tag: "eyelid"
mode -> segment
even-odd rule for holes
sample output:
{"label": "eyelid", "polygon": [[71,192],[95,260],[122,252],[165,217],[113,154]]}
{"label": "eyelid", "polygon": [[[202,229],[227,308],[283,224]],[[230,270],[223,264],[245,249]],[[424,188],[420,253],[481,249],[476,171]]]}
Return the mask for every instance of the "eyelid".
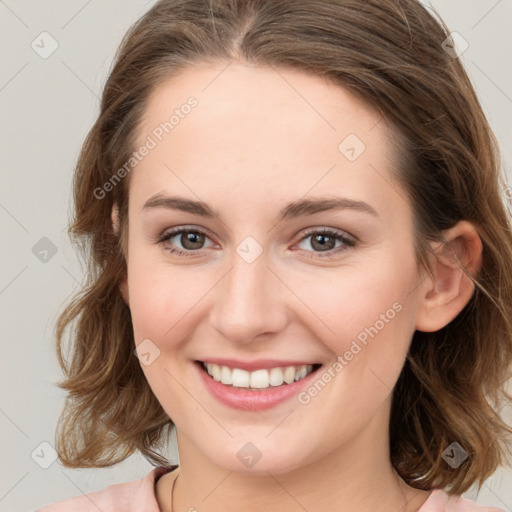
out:
{"label": "eyelid", "polygon": [[304,232],[302,232],[301,237],[298,241],[302,241],[306,237],[312,234],[317,233],[327,232],[328,233],[332,232],[332,233],[343,237],[349,239],[355,243],[359,242],[358,238],[347,231],[336,228],[332,228],[324,226],[320,226],[318,227],[309,228]]}
{"label": "eyelid", "polygon": [[314,234],[318,234],[326,236],[332,236],[337,241],[343,242],[340,247],[335,248],[324,251],[300,250],[305,254],[303,255],[309,258],[325,259],[334,258],[341,253],[354,248],[359,245],[358,238],[342,230],[336,228],[320,227],[313,227],[302,233],[296,245],[307,239]]}
{"label": "eyelid", "polygon": [[[213,241],[215,237],[213,237],[208,229],[191,225],[184,225],[171,228],[153,238],[154,242],[157,243],[169,235],[173,235],[178,234],[183,231],[196,231],[207,236]],[[308,228],[300,233],[300,238],[296,239],[298,243],[308,236],[315,233],[328,232],[332,232],[350,239],[355,242],[359,242],[359,239],[355,236],[348,232],[337,228],[332,228],[324,226],[322,226]]]}
{"label": "eyelid", "polygon": [[[339,253],[350,249],[354,249],[359,243],[357,237],[337,228],[330,228],[325,226],[319,227],[309,227],[306,231],[301,233],[300,237],[294,244],[294,246],[302,242],[315,233],[327,236],[331,236],[337,241],[342,242],[342,246],[324,251],[315,251],[300,249],[307,257],[314,258],[325,258],[334,257]],[[163,245],[168,240],[176,236],[185,232],[195,232],[205,236],[215,245],[216,243],[213,237],[211,237],[208,230],[204,228],[194,227],[183,225],[164,231],[164,233],[156,237],[155,243]],[[179,256],[190,257],[202,254],[205,248],[190,250],[175,248],[164,248],[168,252]]]}
{"label": "eyelid", "polygon": [[200,233],[205,235],[213,241],[215,237],[211,235],[210,231],[205,228],[195,226],[191,225],[182,225],[178,226],[164,230],[161,234],[157,234],[153,239],[155,243],[157,243],[168,236],[173,236],[180,233],[185,231],[196,232]]}

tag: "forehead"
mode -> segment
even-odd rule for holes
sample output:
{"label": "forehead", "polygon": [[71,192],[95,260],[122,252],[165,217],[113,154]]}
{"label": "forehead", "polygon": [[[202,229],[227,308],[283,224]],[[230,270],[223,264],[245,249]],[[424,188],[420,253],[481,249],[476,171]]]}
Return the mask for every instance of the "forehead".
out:
{"label": "forehead", "polygon": [[[216,139],[221,136],[220,129],[238,123],[238,127],[243,128],[245,133],[257,133],[261,138],[266,133],[271,134],[271,129],[280,130],[284,134],[298,135],[302,132],[311,135],[318,130],[323,134],[330,133],[338,137],[348,128],[361,133],[375,126],[382,117],[349,91],[321,77],[294,69],[248,65],[237,62],[223,63],[202,63],[186,69],[157,85],[148,98],[146,110],[139,128],[139,134],[148,133],[152,128],[169,119],[171,115],[185,105],[192,96],[196,99],[199,107],[193,110],[194,118],[202,125],[216,122],[220,128],[215,132]],[[295,120],[302,121],[298,125],[291,122]],[[255,124],[259,122],[271,122],[271,124]],[[229,133],[229,138],[233,137],[236,133]]]}
{"label": "forehead", "polygon": [[138,129],[137,148],[151,139],[154,146],[132,174],[130,189],[142,198],[175,186],[188,193],[193,192],[200,196],[219,194],[236,188],[243,194],[262,192],[277,199],[288,193],[301,196],[311,191],[325,194],[342,185],[356,194],[361,193],[362,179],[366,177],[382,186],[384,174],[388,173],[394,159],[393,134],[391,128],[379,114],[346,90],[318,77],[297,70],[246,65],[237,62],[212,64],[201,64],[187,69],[158,85],[150,95]]}

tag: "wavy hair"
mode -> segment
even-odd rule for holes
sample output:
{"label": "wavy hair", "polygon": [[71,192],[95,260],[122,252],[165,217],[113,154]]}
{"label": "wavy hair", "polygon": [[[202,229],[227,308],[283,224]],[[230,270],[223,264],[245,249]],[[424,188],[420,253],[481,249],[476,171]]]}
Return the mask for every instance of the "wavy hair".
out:
{"label": "wavy hair", "polygon": [[[104,467],[114,465],[138,450],[154,465],[168,463],[161,452],[173,424],[150,389],[136,356],[130,312],[118,288],[126,276],[126,236],[129,175],[100,198],[98,192],[131,157],[138,127],[150,94],[163,81],[200,63],[239,60],[256,65],[292,68],[324,78],[350,91],[385,117],[398,131],[401,140],[396,174],[408,195],[414,214],[417,263],[429,270],[429,241],[442,241],[441,232],[464,219],[474,224],[483,243],[483,264],[477,275],[470,276],[476,287],[468,304],[454,320],[438,332],[415,332],[406,361],[393,392],[390,426],[391,462],[407,484],[425,491],[437,486],[457,495],[490,476],[510,455],[510,428],[499,414],[510,376],[512,353],[512,236],[510,213],[504,200],[504,179],[500,169],[500,150],[462,63],[442,48],[450,32],[440,18],[414,0],[160,0],[128,30],[119,48],[103,92],[98,118],[85,139],[73,176],[74,218],[68,233],[87,263],[86,283],[60,313],[56,326],[57,356],[66,378],[57,384],[68,393],[57,427],[56,444],[60,460],[65,467]],[[456,440],[469,456],[456,470],[443,461],[443,451]],[[112,230],[111,213],[114,203],[119,207],[120,237]],[[69,327],[71,336],[67,352],[63,338]]]}

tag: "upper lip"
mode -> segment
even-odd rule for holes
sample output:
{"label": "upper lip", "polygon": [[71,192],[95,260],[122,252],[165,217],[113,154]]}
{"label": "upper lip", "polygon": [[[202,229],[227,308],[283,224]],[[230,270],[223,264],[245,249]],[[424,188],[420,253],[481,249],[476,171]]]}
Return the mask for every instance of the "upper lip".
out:
{"label": "upper lip", "polygon": [[298,367],[305,365],[315,365],[320,363],[314,363],[310,361],[282,360],[261,359],[249,361],[244,361],[236,359],[222,358],[209,358],[199,361],[204,363],[215,364],[232,368],[237,368],[249,371],[254,371],[260,369],[269,369],[279,367],[295,366]]}

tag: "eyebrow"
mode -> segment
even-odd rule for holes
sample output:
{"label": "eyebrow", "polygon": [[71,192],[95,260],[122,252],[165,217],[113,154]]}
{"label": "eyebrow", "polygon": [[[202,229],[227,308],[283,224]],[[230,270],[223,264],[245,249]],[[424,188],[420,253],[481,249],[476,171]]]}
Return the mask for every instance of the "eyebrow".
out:
{"label": "eyebrow", "polygon": [[[332,210],[352,210],[369,214],[378,217],[376,210],[366,203],[361,201],[348,198],[333,196],[297,200],[286,205],[278,214],[276,218],[276,222],[315,214],[321,212]],[[221,221],[221,215],[219,211],[210,207],[206,203],[177,196],[169,196],[159,193],[149,198],[143,206],[142,211],[147,211],[157,208],[164,208],[172,210],[177,210],[209,218],[215,218]]]}

